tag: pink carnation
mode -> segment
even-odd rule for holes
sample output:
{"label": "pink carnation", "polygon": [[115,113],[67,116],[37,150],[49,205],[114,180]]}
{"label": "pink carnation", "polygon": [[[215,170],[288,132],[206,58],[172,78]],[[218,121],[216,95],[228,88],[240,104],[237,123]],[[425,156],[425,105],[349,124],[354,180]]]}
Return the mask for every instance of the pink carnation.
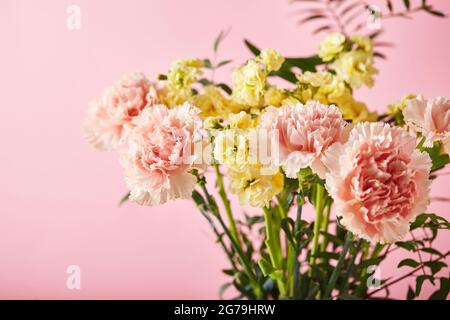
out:
{"label": "pink carnation", "polygon": [[156,105],[151,108],[144,109],[140,115],[133,120],[135,127],[129,137],[128,147],[121,155],[121,162],[125,170],[125,179],[130,191],[130,199],[142,205],[151,206],[161,204],[173,199],[190,197],[196,183],[196,177],[189,172],[198,161],[194,153],[194,144],[202,139],[199,133],[201,121],[198,115],[199,110],[186,103],[173,109],[169,109],[163,105]]}
{"label": "pink carnation", "polygon": [[416,132],[422,133],[425,138],[424,147],[432,147],[435,141],[441,141],[446,153],[450,154],[450,100],[444,97],[437,97],[430,100],[427,100],[420,96],[418,98],[408,101],[407,106],[403,111],[404,118],[407,125]]}
{"label": "pink carnation", "polygon": [[298,172],[302,168],[311,167],[313,171],[323,179],[326,171],[326,169],[321,161],[325,150],[335,143],[346,141],[350,127],[343,119],[341,113],[338,108],[333,105],[329,106],[321,104],[315,101],[310,101],[303,105],[300,103],[293,105],[285,105],[280,108],[268,107],[266,112],[262,115],[261,120],[260,128],[272,131],[277,131],[279,142],[279,159],[275,159],[275,164],[282,165],[287,177],[295,178]]}
{"label": "pink carnation", "polygon": [[90,103],[87,118],[83,127],[85,138],[90,144],[99,149],[107,150],[117,148],[124,139],[132,126],[132,119],[140,114],[143,109],[147,106],[157,103],[158,99],[156,89],[144,75],[140,73],[132,73],[126,75],[119,81],[104,89],[103,94]]}
{"label": "pink carnation", "polygon": [[337,143],[328,150],[324,159],[324,163],[330,171],[326,175],[326,186],[336,205],[336,215],[341,218],[340,223],[353,233],[372,242],[390,243],[401,240],[409,230],[409,223],[414,220],[417,215],[425,211],[429,202],[429,196],[431,160],[427,153],[421,153],[416,148],[416,139],[410,135],[403,129],[377,123],[364,123],[356,126],[351,132],[349,139],[345,144]]}

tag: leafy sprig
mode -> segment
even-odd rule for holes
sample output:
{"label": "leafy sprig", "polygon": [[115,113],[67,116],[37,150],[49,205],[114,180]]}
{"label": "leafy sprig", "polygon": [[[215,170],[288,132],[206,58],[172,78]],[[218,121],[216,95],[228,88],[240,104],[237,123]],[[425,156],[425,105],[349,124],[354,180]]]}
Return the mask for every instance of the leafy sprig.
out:
{"label": "leafy sprig", "polygon": [[[447,15],[429,3],[429,0],[414,1],[408,0],[395,1],[391,0],[386,0],[383,8],[376,7],[365,1],[359,0],[292,0],[300,8],[296,12],[299,16],[298,25],[304,25],[306,24],[314,26],[313,34],[327,33],[334,31],[338,31],[346,35],[353,33],[363,33],[375,40],[383,33],[383,28],[373,30],[366,27],[368,19],[377,20],[381,22],[386,19],[399,18],[411,19],[416,14],[420,12],[424,12],[433,16],[441,18],[445,18]],[[380,41],[374,41],[375,48],[391,46],[392,44]],[[380,52],[376,52],[376,56],[383,58],[386,56]]]}

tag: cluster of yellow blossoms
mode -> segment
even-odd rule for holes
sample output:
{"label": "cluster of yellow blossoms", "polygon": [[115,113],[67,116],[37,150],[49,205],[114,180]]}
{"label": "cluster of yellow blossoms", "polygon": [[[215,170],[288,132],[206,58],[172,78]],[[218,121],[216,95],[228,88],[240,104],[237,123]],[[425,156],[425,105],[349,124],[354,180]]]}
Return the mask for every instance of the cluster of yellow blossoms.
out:
{"label": "cluster of yellow blossoms", "polygon": [[230,115],[225,126],[221,129],[214,132],[213,158],[227,168],[227,174],[230,184],[230,190],[233,194],[237,194],[241,204],[247,204],[256,207],[261,207],[268,206],[272,198],[283,190],[284,182],[284,177],[279,168],[267,168],[262,164],[258,162],[255,156],[250,154],[250,144],[255,136],[255,129],[258,123],[258,116],[242,111],[236,114]]}
{"label": "cluster of yellow blossoms", "polygon": [[[233,70],[231,94],[227,94],[222,88],[211,81],[201,82],[199,78],[205,71],[204,61],[198,59],[178,60],[172,64],[165,79],[164,87],[158,91],[159,99],[165,104],[170,107],[186,102],[192,103],[201,110],[200,114],[204,121],[204,127],[208,130],[213,141],[213,158],[227,169],[227,176],[231,192],[238,195],[241,203],[259,207],[267,206],[274,196],[283,190],[284,176],[280,169],[262,170],[263,165],[257,162],[249,161],[249,132],[255,129],[258,123],[259,116],[267,106],[279,107],[287,103],[306,102],[316,100],[323,104],[335,104],[341,111],[345,119],[354,123],[365,121],[375,121],[378,115],[369,111],[366,105],[353,97],[353,90],[365,85],[369,87],[373,86],[373,75],[378,72],[373,66],[373,48],[371,39],[358,35],[347,37],[340,33],[331,33],[320,43],[319,56],[323,62],[323,68],[314,72],[307,71],[297,75],[297,82],[295,86],[287,89],[281,89],[269,83],[268,78],[272,73],[281,69],[286,59],[274,50],[268,49],[261,51],[259,55]],[[225,148],[224,145],[233,145],[235,148]]]}

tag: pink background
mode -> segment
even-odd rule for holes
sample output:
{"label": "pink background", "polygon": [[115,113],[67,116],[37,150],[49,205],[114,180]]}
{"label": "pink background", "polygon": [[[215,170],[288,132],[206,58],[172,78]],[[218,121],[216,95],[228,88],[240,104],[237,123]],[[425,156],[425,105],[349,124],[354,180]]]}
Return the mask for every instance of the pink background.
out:
{"label": "pink background", "polygon": [[[316,51],[320,37],[311,36],[310,29],[297,26],[295,12],[298,8],[287,0],[227,0],[153,1],[123,0],[119,1],[65,0],[1,0],[0,5],[0,36],[2,40],[0,66],[1,107],[0,114],[0,298],[218,298],[217,289],[226,279],[220,270],[228,266],[207,225],[190,201],[181,201],[154,208],[145,208],[129,203],[118,209],[117,202],[127,192],[115,153],[98,153],[82,140],[81,128],[88,102],[106,85],[128,71],[142,71],[152,76],[165,71],[169,63],[176,58],[211,56],[212,42],[220,30],[232,26],[232,32],[221,48],[221,58],[233,58],[238,64],[249,55],[242,42],[244,36],[262,47],[274,47],[285,55],[307,55]],[[357,96],[374,108],[382,110],[385,105],[410,92],[421,93],[427,96],[449,95],[450,46],[449,42],[450,20],[434,19],[424,14],[418,14],[414,21],[396,20],[384,22],[388,30],[382,40],[395,42],[396,47],[384,50],[390,59],[376,62],[381,71],[372,90],[359,90]],[[80,265],[82,274],[82,289],[70,291],[66,287],[66,267],[73,264]],[[69,31],[66,27],[66,8],[70,3],[81,7],[81,31]],[[444,175],[434,183],[432,196],[448,197],[449,177]],[[435,202],[430,209],[450,218],[447,204]],[[381,269],[384,275],[405,273],[392,269],[400,257]],[[445,12],[450,12],[450,1],[433,0]],[[395,297],[404,298],[407,290],[403,284],[396,287]],[[449,236],[440,238],[440,247],[448,249]],[[229,68],[219,72],[223,80],[229,80]],[[432,290],[427,284],[425,291],[427,297]]]}

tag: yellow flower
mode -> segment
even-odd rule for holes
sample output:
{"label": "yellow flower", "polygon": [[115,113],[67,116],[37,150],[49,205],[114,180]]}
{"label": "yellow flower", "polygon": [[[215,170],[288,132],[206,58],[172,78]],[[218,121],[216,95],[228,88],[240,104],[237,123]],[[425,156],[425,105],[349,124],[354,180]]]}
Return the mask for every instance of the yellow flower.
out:
{"label": "yellow flower", "polygon": [[249,160],[248,156],[249,152],[248,138],[243,130],[237,130],[227,129],[215,133],[215,137],[213,147],[213,156],[215,160],[219,163],[224,165],[229,168],[233,168],[236,170],[241,170],[244,166],[248,165]]}
{"label": "yellow flower", "polygon": [[188,87],[197,81],[197,76],[202,73],[201,68],[203,64],[201,60],[197,59],[186,59],[184,60],[177,60],[172,63],[167,76],[167,85],[172,88],[186,88]]}
{"label": "yellow flower", "polygon": [[304,103],[310,100],[316,100],[323,104],[328,104],[333,102],[348,93],[350,93],[349,89],[345,85],[345,83],[334,75],[327,71],[311,72],[307,71],[298,77],[299,83],[299,87],[295,96],[300,98],[300,100]]}
{"label": "yellow flower", "polygon": [[167,87],[165,91],[165,95],[161,98],[162,102],[169,107],[174,107],[188,101],[192,98],[192,91],[189,87],[187,88],[177,88]]}
{"label": "yellow flower", "polygon": [[249,60],[245,65],[234,70],[232,75],[233,85],[234,83],[232,96],[233,100],[239,104],[247,105],[253,107],[261,106],[264,94],[264,90],[266,82],[266,77],[262,70],[260,65],[254,60]]}
{"label": "yellow flower", "polygon": [[364,51],[368,53],[372,53],[373,51],[373,44],[371,38],[357,34],[355,34],[350,37],[351,41],[356,44],[358,48],[356,49],[361,49]]}
{"label": "yellow flower", "polygon": [[408,101],[416,98],[416,95],[411,94],[404,96],[401,100],[393,104],[387,106],[387,113],[391,115],[394,115],[398,113],[399,112],[401,112],[406,108],[407,104]]}
{"label": "yellow flower", "polygon": [[350,89],[348,88],[344,82],[344,81],[340,80],[337,76],[333,75],[328,83],[322,86],[318,91],[321,94],[326,95],[327,99],[331,102],[333,102],[347,95],[351,95]]}
{"label": "yellow flower", "polygon": [[230,114],[228,117],[228,124],[230,128],[235,129],[248,130],[246,129],[254,128],[256,125],[256,117],[254,117],[250,114],[244,111],[242,111],[238,113]]}
{"label": "yellow flower", "polygon": [[[215,131],[213,135],[215,136],[213,147],[213,155],[216,161],[227,166],[237,170],[251,163],[256,163],[255,155],[250,156],[250,152],[255,153],[255,150],[250,151],[250,143],[255,143],[255,129],[258,123],[258,116],[242,111],[234,114],[230,114],[226,120],[227,124],[220,123],[221,128]],[[214,122],[211,123],[214,127]],[[257,145],[252,146],[257,148]]]}
{"label": "yellow flower", "polygon": [[200,116],[203,118],[214,116],[219,116],[224,118],[230,113],[237,112],[243,108],[231,100],[223,96],[219,88],[212,86],[206,86],[204,94],[199,94],[192,97],[192,103],[198,107],[201,111]]}
{"label": "yellow flower", "polygon": [[353,88],[360,88],[363,84],[369,87],[372,87],[374,83],[372,76],[378,72],[373,66],[373,55],[369,53],[362,51],[352,51],[341,54],[339,58],[334,61],[331,67],[335,70],[339,78],[345,81]]}
{"label": "yellow flower", "polygon": [[256,61],[258,61],[265,65],[267,72],[269,73],[272,71],[276,71],[280,69],[285,60],[286,59],[282,56],[276,51],[272,49],[266,49],[261,51],[259,56]]}
{"label": "yellow flower", "polygon": [[295,94],[292,94],[294,95],[287,97],[289,98],[284,99],[282,105],[294,105],[300,102],[302,102],[304,101],[295,96]]}
{"label": "yellow flower", "polygon": [[325,85],[331,82],[333,75],[326,71],[313,72],[307,71],[297,77],[298,81],[303,84],[307,84],[310,85],[314,87],[320,87]]}
{"label": "yellow flower", "polygon": [[369,111],[366,104],[355,100],[349,93],[339,99],[333,102],[333,103],[337,104],[343,115],[344,119],[352,120],[353,123],[355,123],[367,121],[372,122],[377,120],[377,113]]}
{"label": "yellow flower", "polygon": [[211,117],[206,117],[203,122],[203,128],[206,130],[213,130],[211,131],[223,129],[223,126],[222,121],[223,121],[222,117],[216,116],[209,116]]}
{"label": "yellow flower", "polygon": [[163,103],[171,107],[178,105],[190,100],[193,94],[190,86],[197,81],[197,77],[202,74],[202,61],[198,59],[187,59],[183,60],[177,60],[172,63],[168,72],[166,86],[163,98],[162,99]]}
{"label": "yellow flower", "polygon": [[269,170],[264,168],[258,164],[245,166],[244,170],[238,170],[230,169],[227,171],[230,184],[230,192],[238,195],[240,203],[243,205],[250,205],[256,207],[261,207],[268,206],[274,196],[275,196],[283,190],[284,181],[284,177],[278,168]]}
{"label": "yellow flower", "polygon": [[365,104],[355,100],[350,90],[343,80],[327,71],[320,71],[318,72],[306,72],[297,78],[299,81],[297,90],[294,92],[293,96],[297,98],[302,102],[305,103],[309,100],[316,100],[323,104],[334,104],[339,107],[345,119],[355,122],[368,121],[375,121],[377,117],[376,113],[369,112]]}
{"label": "yellow flower", "polygon": [[264,95],[264,105],[267,106],[273,106],[278,107],[282,105],[283,101],[286,97],[282,90],[280,90],[275,86],[270,86],[266,91]]}
{"label": "yellow flower", "polygon": [[344,47],[346,39],[342,33],[337,32],[333,32],[328,34],[326,38],[320,43],[319,52],[319,56],[325,61],[331,61],[344,50]]}

